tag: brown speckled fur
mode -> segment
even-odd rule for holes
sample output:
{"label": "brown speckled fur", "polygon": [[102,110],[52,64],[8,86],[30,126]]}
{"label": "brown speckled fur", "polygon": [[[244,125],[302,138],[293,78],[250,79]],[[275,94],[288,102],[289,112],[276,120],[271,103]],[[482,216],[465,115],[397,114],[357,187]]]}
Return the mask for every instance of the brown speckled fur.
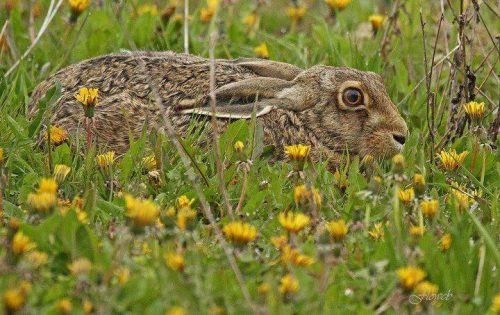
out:
{"label": "brown speckled fur", "polygon": [[[99,103],[95,110],[94,131],[100,146],[122,154],[129,146],[129,134],[139,136],[145,125],[150,129],[161,128],[161,110],[170,117],[180,134],[185,133],[194,114],[181,114],[178,108],[183,100],[198,100],[198,105],[208,105],[210,61],[199,57],[171,52],[140,52],[108,55],[91,59],[66,67],[44,81],[34,90],[29,110],[29,116],[36,111],[38,102],[56,81],[61,82],[62,94],[54,108],[51,123],[72,133],[83,125],[83,110],[75,98],[80,87],[99,88]],[[348,149],[352,154],[382,156],[394,155],[399,149],[393,138],[393,134],[405,136],[407,132],[406,124],[387,94],[381,79],[377,74],[346,68],[316,66],[299,73],[291,82],[292,88],[288,89],[280,96],[294,102],[297,96],[297,108],[277,108],[257,119],[264,126],[264,143],[276,145],[277,158],[283,158],[283,145],[303,143],[312,145],[315,159],[322,155],[335,159],[335,155]],[[217,60],[215,71],[216,88],[232,83],[261,76],[250,68],[225,60]],[[367,97],[367,105],[355,109],[342,107],[339,89],[346,81],[354,81]],[[151,84],[156,87],[162,102],[160,110],[155,102]],[[221,118],[221,122],[224,126],[228,121]]]}

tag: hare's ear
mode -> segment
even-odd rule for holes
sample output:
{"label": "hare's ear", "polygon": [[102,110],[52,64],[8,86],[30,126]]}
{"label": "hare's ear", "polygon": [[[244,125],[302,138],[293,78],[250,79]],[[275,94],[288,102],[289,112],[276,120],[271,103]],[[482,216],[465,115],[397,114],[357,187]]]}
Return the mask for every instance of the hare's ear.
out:
{"label": "hare's ear", "polygon": [[[275,108],[278,108],[295,111],[301,111],[307,108],[307,103],[301,88],[294,82],[281,79],[265,77],[256,77],[235,82],[222,86],[214,91],[217,103],[215,116],[221,118],[234,118],[247,119],[251,118],[254,112],[259,116],[265,115]],[[211,116],[213,112],[209,104],[205,103],[202,107],[196,108],[188,108],[195,105],[196,101],[184,101],[181,107],[185,109],[179,112],[186,114],[190,113]]]}
{"label": "hare's ear", "polygon": [[303,69],[293,65],[286,63],[262,59],[252,58],[241,58],[233,60],[232,59],[232,63],[242,66],[251,70],[260,76],[281,79],[291,81],[301,73]]}
{"label": "hare's ear", "polygon": [[[273,110],[273,109],[281,106],[280,100],[270,99],[259,101],[250,104],[237,104],[233,105],[227,104],[223,106],[217,106],[216,108],[215,117],[221,118],[232,119],[250,119],[254,113],[256,117],[264,116]],[[207,116],[211,116],[214,114],[211,107],[200,107],[198,108],[188,109],[180,111],[181,114],[193,114]]]}
{"label": "hare's ear", "polygon": [[217,100],[221,100],[239,98],[238,99],[252,97],[267,98],[276,97],[279,92],[294,85],[292,82],[280,79],[265,77],[255,77],[227,84],[218,88],[214,91]]}

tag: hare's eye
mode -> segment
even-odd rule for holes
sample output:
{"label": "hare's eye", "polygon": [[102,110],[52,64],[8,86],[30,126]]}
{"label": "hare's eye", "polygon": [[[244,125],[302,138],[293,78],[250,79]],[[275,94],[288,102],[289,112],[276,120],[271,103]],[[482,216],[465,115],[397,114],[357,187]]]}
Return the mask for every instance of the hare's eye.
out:
{"label": "hare's eye", "polygon": [[363,95],[361,91],[359,89],[355,88],[347,88],[343,93],[343,100],[345,104],[351,106],[355,106],[362,105],[363,103]]}

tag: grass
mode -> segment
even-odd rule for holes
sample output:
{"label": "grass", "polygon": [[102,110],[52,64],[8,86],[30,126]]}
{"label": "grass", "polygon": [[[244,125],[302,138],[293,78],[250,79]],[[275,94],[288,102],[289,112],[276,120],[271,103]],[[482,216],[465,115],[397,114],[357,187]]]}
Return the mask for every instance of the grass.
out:
{"label": "grass", "polygon": [[[208,5],[204,2],[190,2],[189,45],[190,53],[209,57],[209,35],[215,31],[220,35],[214,50],[216,58],[254,57],[254,47],[266,42],[270,59],[292,63],[304,68],[319,64],[353,67],[382,74],[390,95],[410,127],[410,135],[401,155],[394,160],[376,160],[369,164],[351,155],[336,173],[328,171],[326,163],[306,161],[304,169],[289,161],[270,162],[273,150],[283,149],[262,146],[262,131],[251,121],[234,121],[219,138],[224,165],[223,184],[231,210],[241,206],[238,220],[256,227],[257,237],[248,244],[236,244],[219,233],[232,220],[220,186],[214,151],[195,145],[197,138],[208,136],[199,130],[180,142],[190,160],[186,166],[174,142],[164,135],[143,133],[134,139],[128,152],[101,168],[94,157],[102,152],[73,149],[86,144],[75,136],[62,145],[42,148],[37,144],[37,134],[47,115],[29,121],[26,114],[31,91],[46,77],[65,66],[92,57],[122,50],[184,50],[182,23],[173,15],[167,22],[161,5],[158,14],[138,13],[148,1],[92,3],[73,24],[69,23],[69,5],[64,2],[38,43],[9,75],[4,75],[31,45],[34,35],[41,28],[51,1],[6,1],[16,5],[0,13],[0,25],[4,26],[0,48],[0,148],[4,151],[0,163],[0,289],[4,313],[142,313],[185,312],[189,314],[292,313],[398,313],[494,313],[493,301],[500,291],[499,269],[498,156],[494,125],[498,114],[498,41],[493,41],[498,9],[491,1],[480,2],[478,12],[473,1],[453,5],[416,1],[355,1],[333,15],[324,1],[308,2],[306,16],[297,22],[286,15],[287,1],[275,1],[259,6],[249,1],[221,5],[208,24],[200,21],[200,11]],[[57,189],[58,206],[45,214],[33,210],[28,197],[37,190],[40,179],[52,177],[54,164],[64,164],[72,168]],[[139,229],[137,220],[127,211],[137,203],[125,201],[126,194],[155,201],[141,206],[139,212],[158,207],[160,221]],[[435,287],[426,294],[400,280],[397,270],[408,266],[417,266]],[[313,221],[298,233],[287,232],[277,217],[284,211],[305,212]],[[446,168],[435,153],[452,150],[470,152],[454,171]],[[473,121],[465,114],[462,105],[474,99],[487,105],[483,119]],[[299,202],[293,198],[296,185],[314,186],[321,197],[321,204],[311,197]],[[367,18],[376,12],[390,16],[374,35]],[[421,204],[428,199],[438,200],[438,213],[432,218],[422,213]],[[298,292],[282,293],[282,278],[288,274],[298,281]],[[326,223],[343,219],[349,227],[347,233],[327,230]],[[293,255],[276,245],[279,235],[288,235],[287,244],[299,252]],[[241,21],[254,11],[258,22],[250,27]],[[413,188],[416,196],[406,199],[398,192]],[[451,246],[443,249],[442,236],[451,236]],[[157,165],[149,166],[142,158],[153,155]],[[233,144],[241,140],[246,148],[238,153]],[[58,92],[43,103],[49,110]],[[415,174],[423,174],[425,184],[415,181]],[[15,239],[20,231],[31,241]],[[314,263],[297,263],[297,255]],[[456,23],[462,10],[466,23]],[[184,194],[193,204],[182,204]],[[425,229],[421,236],[412,226]],[[35,243],[37,248],[18,247]],[[175,14],[184,12],[180,3]],[[469,67],[473,75],[463,76]],[[30,27],[30,14],[35,16]]]}

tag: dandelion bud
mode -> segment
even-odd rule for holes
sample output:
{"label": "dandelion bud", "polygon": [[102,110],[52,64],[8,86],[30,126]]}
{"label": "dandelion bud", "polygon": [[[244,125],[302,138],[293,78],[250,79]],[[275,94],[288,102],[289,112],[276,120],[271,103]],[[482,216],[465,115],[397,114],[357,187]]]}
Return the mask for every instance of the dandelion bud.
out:
{"label": "dandelion bud", "polygon": [[439,247],[441,251],[445,251],[449,249],[451,245],[452,241],[451,235],[450,234],[446,234],[442,236],[439,242]]}
{"label": "dandelion bud", "polygon": [[405,165],[405,159],[403,155],[401,154],[396,154],[392,159],[393,165],[393,169],[395,173],[402,173],[404,169]]}
{"label": "dandelion bud", "polygon": [[290,274],[288,274],[281,278],[280,283],[279,291],[283,294],[285,295],[294,294],[298,292],[300,287],[299,288],[299,283],[297,279],[293,276]]}
{"label": "dandelion bud", "polygon": [[431,219],[436,215],[439,205],[438,201],[436,200],[426,200],[421,203],[421,208],[422,214]]}
{"label": "dandelion bud", "polygon": [[172,252],[164,254],[164,258],[165,264],[170,268],[176,271],[183,271],[185,266],[184,258],[182,254]]}
{"label": "dandelion bud", "polygon": [[419,195],[423,194],[425,191],[425,177],[421,174],[415,174],[413,178],[413,187],[416,193]]}
{"label": "dandelion bud", "polygon": [[242,153],[245,148],[245,146],[243,142],[241,141],[236,141],[234,145],[234,150],[238,153]]}
{"label": "dandelion bud", "polygon": [[254,13],[246,15],[243,19],[243,24],[244,24],[249,28],[253,27],[256,24],[257,20],[257,15]]}
{"label": "dandelion bud", "polygon": [[266,43],[262,42],[260,45],[255,47],[254,50],[255,56],[259,58],[268,59],[269,57],[269,52]]}
{"label": "dandelion bud", "polygon": [[71,171],[71,167],[61,164],[56,164],[54,168],[54,179],[58,182],[60,183],[64,181],[70,172]]}
{"label": "dandelion bud", "polygon": [[82,12],[86,10],[90,4],[91,0],[69,0],[70,9],[71,13],[70,20],[71,23],[75,23]]}
{"label": "dandelion bud", "polygon": [[325,3],[333,10],[342,10],[346,8],[351,2],[353,0],[325,0]]}
{"label": "dandelion bud", "polygon": [[372,26],[373,32],[375,33],[381,28],[385,21],[386,17],[382,15],[371,15],[368,19]]}
{"label": "dandelion bud", "polygon": [[11,314],[10,313],[14,314],[14,312],[20,310],[24,305],[26,301],[26,297],[24,292],[21,288],[18,288],[14,289],[7,289],[3,295],[3,299],[4,305],[7,310],[7,314]]}
{"label": "dandelion bud", "polygon": [[73,306],[70,300],[66,298],[65,298],[58,300],[58,302],[56,304],[56,308],[59,314],[64,315],[68,315],[72,313],[73,307]]}
{"label": "dandelion bud", "polygon": [[291,6],[287,8],[287,14],[290,19],[294,21],[301,21],[304,16],[307,10],[308,9],[304,6]]}

